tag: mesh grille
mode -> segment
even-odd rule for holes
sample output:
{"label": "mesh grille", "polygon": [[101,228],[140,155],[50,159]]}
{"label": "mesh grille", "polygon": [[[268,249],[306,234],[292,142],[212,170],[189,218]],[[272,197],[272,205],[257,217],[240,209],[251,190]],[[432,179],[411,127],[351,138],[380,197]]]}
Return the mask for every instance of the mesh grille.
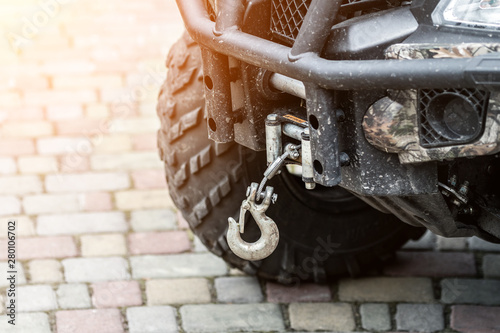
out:
{"label": "mesh grille", "polygon": [[[427,148],[467,143],[472,141],[478,138],[484,128],[484,120],[486,112],[490,93],[476,89],[421,89],[418,95],[418,112],[420,145]],[[462,139],[457,139],[451,138],[438,129],[433,122],[433,114],[436,111],[431,109],[430,105],[435,98],[447,94],[458,95],[470,102],[474,111],[477,115],[478,123],[479,127],[476,135]]]}
{"label": "mesh grille", "polygon": [[[283,41],[289,44],[293,44],[293,42],[296,38],[312,0],[272,0],[271,15],[271,30],[274,36]],[[348,7],[354,5],[372,1],[373,2],[375,0],[344,0],[341,8],[341,12],[348,11]],[[323,0],[327,2],[331,0]]]}
{"label": "mesh grille", "polygon": [[301,26],[310,4],[312,0],[272,0],[271,26],[271,30],[275,36],[286,42],[291,43],[294,41],[297,36]]}

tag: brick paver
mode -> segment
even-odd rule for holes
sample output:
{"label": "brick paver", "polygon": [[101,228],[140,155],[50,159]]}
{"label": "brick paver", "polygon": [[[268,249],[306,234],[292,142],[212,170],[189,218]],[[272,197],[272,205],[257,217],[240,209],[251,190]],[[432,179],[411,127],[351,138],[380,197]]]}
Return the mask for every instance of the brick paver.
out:
{"label": "brick paver", "polygon": [[454,279],[446,279],[441,282],[442,289],[441,300],[443,303],[450,304],[456,303],[461,304],[471,304],[494,305],[500,305],[500,293],[498,292],[500,289],[500,280],[492,280],[484,279],[486,280],[474,279],[462,279],[456,278]]}
{"label": "brick paver", "polygon": [[119,172],[104,172],[100,173],[68,174],[48,175],[45,180],[46,186],[48,192],[73,192],[96,191],[111,191],[125,189],[130,186],[130,181],[126,173]]}
{"label": "brick paver", "polygon": [[206,279],[198,278],[193,278],[189,279],[172,279],[150,280],[146,282],[146,295],[149,305],[180,304],[205,303],[210,303],[211,298],[208,281]]}
{"label": "brick paver", "polygon": [[9,215],[20,214],[21,212],[21,202],[16,196],[12,196],[8,195],[10,196],[0,196],[0,216],[5,216]]}
{"label": "brick paver", "polygon": [[429,252],[398,252],[396,258],[395,262],[389,265],[384,268],[384,273],[393,276],[426,276],[435,277],[458,276],[474,276],[476,273],[475,260],[473,254],[469,253],[451,253]]}
{"label": "brick paver", "polygon": [[81,242],[82,256],[87,257],[102,257],[109,256],[126,255],[127,251],[126,241],[124,235],[120,234],[103,234],[99,235],[86,235],[82,236],[80,240]]}
{"label": "brick paver", "polygon": [[362,327],[367,330],[380,331],[385,331],[391,329],[391,322],[389,306],[387,304],[367,303],[360,306],[360,316],[361,314]]}
{"label": "brick paver", "polygon": [[104,192],[89,192],[84,194],[80,194],[79,197],[81,206],[84,211],[107,211],[112,210],[113,206],[112,200],[112,196],[108,193]]}
{"label": "brick paver", "polygon": [[128,262],[124,259],[120,257],[111,257],[107,258],[84,258],[66,259],[62,261],[65,273],[65,280],[68,282],[93,282],[113,280],[126,280],[130,278],[130,275],[128,271]]}
{"label": "brick paver", "polygon": [[319,330],[344,331],[346,332],[354,330],[355,324],[352,306],[346,303],[292,303],[289,307],[289,312],[291,327],[296,330],[305,330],[312,331]]}
{"label": "brick paver", "polygon": [[167,207],[173,207],[173,204],[169,203],[170,199],[166,190],[151,189],[153,190],[133,190],[116,192],[115,196],[116,204],[117,208],[121,210],[129,210],[152,209],[157,209]]}
{"label": "brick paver", "polygon": [[160,232],[155,232],[131,233],[128,238],[129,242],[129,249],[131,254],[158,254],[179,253],[189,251],[191,246],[187,233],[182,231]]}
{"label": "brick paver", "polygon": [[[8,219],[16,221],[16,231],[17,237],[27,237],[32,236],[36,234],[33,219],[25,215],[10,215]],[[7,228],[0,228],[0,239],[7,238],[7,232],[8,232]]]}
{"label": "brick paver", "polygon": [[189,229],[189,225],[188,223],[182,215],[180,211],[178,211],[177,214],[178,223],[178,227],[181,229]]}
{"label": "brick paver", "polygon": [[0,154],[3,155],[14,156],[23,155],[27,155],[35,153],[35,148],[33,140],[29,139],[2,139],[0,142]]}
{"label": "brick paver", "polygon": [[40,137],[51,136],[54,131],[53,127],[51,123],[46,121],[32,120],[33,121],[26,120],[24,121],[11,121],[5,126],[3,130],[3,134],[7,137],[16,137],[20,138],[25,137]]}
{"label": "brick paver", "polygon": [[45,259],[47,260],[34,260],[29,263],[30,283],[58,283],[63,282],[63,276],[61,263],[56,260]]}
{"label": "brick paver", "polygon": [[394,302],[432,302],[434,298],[431,280],[426,278],[398,278],[374,277],[372,278],[353,279],[347,280],[341,280],[339,286],[339,297],[341,301]]}
{"label": "brick paver", "polygon": [[15,159],[11,157],[0,157],[0,174],[11,174],[16,173],[17,169],[17,167]]}
{"label": "brick paver", "polygon": [[18,293],[17,297],[18,305],[18,310],[21,312],[45,311],[56,310],[58,307],[57,302],[56,295],[54,291],[50,285],[30,285],[28,286],[24,286],[18,287]]}
{"label": "brick paver", "polygon": [[112,308],[132,306],[142,305],[142,299],[140,286],[137,281],[113,281],[111,282],[101,282],[92,284],[93,293],[92,296],[92,303],[97,308]]}
{"label": "brick paver", "polygon": [[134,187],[138,189],[164,188],[166,187],[165,175],[163,170],[139,170],[135,171],[131,174],[133,181]]}
{"label": "brick paver", "polygon": [[451,321],[451,328],[452,328],[460,332],[469,333],[487,333],[500,331],[500,307],[492,307],[469,305],[456,305],[452,306]]}
{"label": "brick paver", "polygon": [[129,326],[129,333],[155,333],[159,332],[170,333],[178,333],[178,325],[177,325],[175,309],[169,306],[150,306],[146,307],[133,307],[127,308],[126,314]]}
{"label": "brick paver", "polygon": [[[26,279],[23,266],[21,263],[18,263],[16,269],[17,273],[16,282],[17,285],[22,285],[27,283]],[[1,261],[0,264],[0,272],[5,272],[9,271],[8,265],[7,261]],[[5,287],[10,285],[10,282],[6,279],[8,278],[2,279],[4,278],[0,279],[0,288]],[[8,277],[7,273],[3,273],[4,275],[2,276]]]}
{"label": "brick paver", "polygon": [[[271,332],[369,332],[412,331],[482,333],[499,332],[500,246],[474,238],[447,239],[428,232],[420,240],[408,242],[398,253],[396,260],[384,268],[354,279],[345,277],[322,284],[305,283],[287,286],[249,276],[229,266],[208,251],[206,246],[189,229],[187,222],[173,205],[165,181],[163,163],[158,157],[156,134],[160,123],[156,115],[156,97],[166,75],[165,58],[168,50],[185,29],[173,0],[43,1],[17,0],[0,2],[0,33],[8,38],[0,38],[0,215],[0,332],[30,333],[129,332],[133,333],[164,332]],[[8,271],[6,256],[7,220],[16,219],[17,322],[15,327],[7,323],[5,312],[6,292],[11,285],[3,273]],[[58,6],[55,15],[47,15],[46,6]],[[22,37],[21,41],[8,41],[9,32]]]}
{"label": "brick paver", "polygon": [[[138,169],[161,168],[161,162],[158,158],[157,154],[153,152],[137,152],[135,153],[111,154],[103,154],[93,155],[90,160],[92,170],[131,170]],[[133,125],[139,127],[140,124]]]}
{"label": "brick paver", "polygon": [[43,174],[54,173],[58,171],[58,162],[56,157],[50,156],[23,156],[18,159],[19,170],[24,174]]}
{"label": "brick paver", "polygon": [[80,205],[78,196],[74,194],[58,195],[53,195],[41,194],[43,195],[25,196],[23,202],[23,206],[25,213],[30,215],[51,213],[55,213],[76,212],[80,210]]}
{"label": "brick paver", "polygon": [[[77,255],[77,247],[72,237],[66,236],[61,236],[59,237],[43,237],[21,238],[17,240],[17,252],[16,257],[23,260],[28,259],[55,258],[62,258],[73,257]],[[7,240],[0,240],[0,248],[7,248]],[[4,260],[7,258],[7,251],[2,253],[0,251],[0,258]]]}
{"label": "brick paver", "polygon": [[194,236],[193,245],[193,251],[196,252],[208,252],[208,250],[204,244],[201,241],[198,237]]}
{"label": "brick paver", "polygon": [[[145,134],[139,134],[133,135],[132,143],[135,150],[152,150],[156,148],[157,144],[157,139],[156,135],[149,133]],[[144,109],[147,111],[150,112],[153,108],[149,107]]]}
{"label": "brick paver", "polygon": [[[37,152],[42,155],[59,155],[74,154],[72,162],[76,163],[79,157],[83,155],[88,155],[92,150],[92,145],[90,141],[86,138],[81,136],[75,137],[66,137],[58,136],[60,137],[44,138],[37,140]],[[74,174],[72,177],[67,179],[73,179],[75,183],[79,183],[74,180]],[[51,182],[51,177],[49,177],[49,184],[53,186]],[[55,189],[59,187],[54,186]],[[67,190],[70,191],[69,187]]]}
{"label": "brick paver", "polygon": [[16,325],[15,326],[8,323],[9,317],[5,316],[0,316],[0,331],[4,333],[34,333],[32,332],[41,333],[52,333],[49,320],[49,316],[45,313],[37,312],[33,312],[31,313],[18,313],[15,321]]}
{"label": "brick paver", "polygon": [[83,284],[61,284],[57,290],[56,295],[57,293],[59,307],[62,309],[72,309],[87,308],[91,307],[91,301],[88,290],[87,285]]}
{"label": "brick paver", "polygon": [[490,255],[485,255],[483,258],[483,265],[482,267],[484,276],[487,278],[500,278],[500,255],[496,255],[488,254]]}
{"label": "brick paver", "polygon": [[127,226],[123,212],[102,212],[100,213],[89,213],[67,214],[40,215],[37,220],[37,232],[42,235],[80,234],[89,233],[116,232],[122,232],[126,230]]}
{"label": "brick paver", "polygon": [[43,186],[41,181],[38,176],[33,176],[25,175],[21,176],[15,175],[17,176],[0,176],[0,194],[8,194],[25,195],[34,193],[38,193],[42,192]]}
{"label": "brick paver", "polygon": [[219,304],[210,304],[208,305],[185,305],[180,308],[180,312],[182,320],[182,325],[186,333],[199,333],[243,331],[249,332],[272,331],[284,331],[284,325],[282,315],[278,305],[270,304],[233,304],[229,305]]}
{"label": "brick paver", "polygon": [[398,330],[418,332],[436,332],[444,329],[443,305],[438,304],[397,304],[396,320],[397,328]]}
{"label": "brick paver", "polygon": [[134,210],[131,214],[130,220],[131,226],[134,231],[148,231],[169,230],[176,229],[177,224],[176,221],[177,220],[176,215],[172,210],[166,209],[153,209],[151,210]]}
{"label": "brick paver", "polygon": [[91,309],[87,310],[79,310],[57,311],[56,314],[56,325],[58,333],[84,333],[91,332],[114,333],[119,333],[124,332],[123,321],[122,315],[118,309]]}
{"label": "brick paver", "polygon": [[187,277],[212,276],[225,275],[227,272],[227,266],[221,259],[209,254],[174,254],[176,255],[140,256],[130,257],[132,272],[134,278],[166,278]]}
{"label": "brick paver", "polygon": [[291,286],[280,285],[280,284],[269,282],[266,285],[266,292],[268,301],[274,303],[310,302],[323,302],[331,300],[331,293],[329,287],[326,285],[321,285],[306,283],[298,284]]}
{"label": "brick paver", "polygon": [[223,303],[256,303],[261,302],[264,298],[261,291],[261,288],[257,279],[253,277],[241,276],[236,277],[222,277],[215,279],[214,284],[217,295],[217,301]]}
{"label": "brick paver", "polygon": [[77,119],[83,117],[83,110],[82,106],[76,104],[74,105],[58,106],[56,105],[48,106],[46,112],[48,120],[56,120]]}

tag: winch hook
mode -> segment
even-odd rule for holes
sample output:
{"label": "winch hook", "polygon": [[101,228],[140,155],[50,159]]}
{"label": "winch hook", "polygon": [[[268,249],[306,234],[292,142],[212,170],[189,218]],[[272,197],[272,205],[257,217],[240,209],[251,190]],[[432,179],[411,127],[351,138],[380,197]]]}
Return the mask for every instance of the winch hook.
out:
{"label": "winch hook", "polygon": [[[279,242],[279,231],[275,222],[265,214],[271,203],[276,201],[277,195],[273,193],[273,187],[267,186],[261,203],[257,205],[256,200],[262,196],[258,192],[259,184],[253,182],[249,188],[247,199],[243,200],[240,210],[239,221],[238,223],[231,217],[228,218],[229,227],[227,233],[227,241],[230,248],[237,256],[243,259],[253,261],[264,259],[270,255],[276,248]],[[261,236],[256,242],[250,243],[245,241],[241,238],[241,234],[244,233],[245,223],[245,215],[248,210],[250,212],[261,232]]]}

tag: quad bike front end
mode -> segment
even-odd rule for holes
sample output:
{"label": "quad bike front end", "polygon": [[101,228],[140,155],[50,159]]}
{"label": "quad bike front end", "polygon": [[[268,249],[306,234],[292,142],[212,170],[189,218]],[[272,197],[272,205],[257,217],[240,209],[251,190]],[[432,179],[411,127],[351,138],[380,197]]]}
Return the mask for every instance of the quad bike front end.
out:
{"label": "quad bike front end", "polygon": [[320,280],[328,276],[346,273],[353,275],[385,259],[408,239],[419,237],[425,228],[445,237],[478,236],[489,241],[500,242],[500,7],[496,1],[420,1],[406,2],[371,0],[352,1],[292,0],[179,0],[178,5],[191,38],[185,35],[168,56],[169,76],[160,97],[158,109],[163,125],[159,135],[160,152],[165,162],[171,196],[195,232],[211,250],[245,271],[287,282],[294,278]]}

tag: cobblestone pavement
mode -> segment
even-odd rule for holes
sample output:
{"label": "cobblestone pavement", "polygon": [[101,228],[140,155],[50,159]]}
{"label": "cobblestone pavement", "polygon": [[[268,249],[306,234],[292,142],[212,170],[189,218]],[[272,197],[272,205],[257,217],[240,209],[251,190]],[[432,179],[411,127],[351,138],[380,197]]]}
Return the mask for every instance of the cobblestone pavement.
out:
{"label": "cobblestone pavement", "polygon": [[[224,262],[206,251],[177,214],[168,197],[161,164],[156,152],[155,133],[160,126],[155,114],[155,98],[164,74],[163,63],[167,50],[182,32],[183,27],[172,0],[124,1],[68,0],[0,0],[0,45],[0,268],[0,316],[0,332],[72,332],[290,332],[294,331],[383,332],[387,331],[464,332],[500,332],[500,247],[475,239],[441,239],[429,234],[419,242],[410,244],[397,255],[398,261],[367,277],[354,280],[342,279],[329,285],[305,284],[289,287],[258,280],[228,268]],[[17,309],[16,326],[8,325],[5,305],[7,288],[7,223],[8,219],[17,219]]]}

